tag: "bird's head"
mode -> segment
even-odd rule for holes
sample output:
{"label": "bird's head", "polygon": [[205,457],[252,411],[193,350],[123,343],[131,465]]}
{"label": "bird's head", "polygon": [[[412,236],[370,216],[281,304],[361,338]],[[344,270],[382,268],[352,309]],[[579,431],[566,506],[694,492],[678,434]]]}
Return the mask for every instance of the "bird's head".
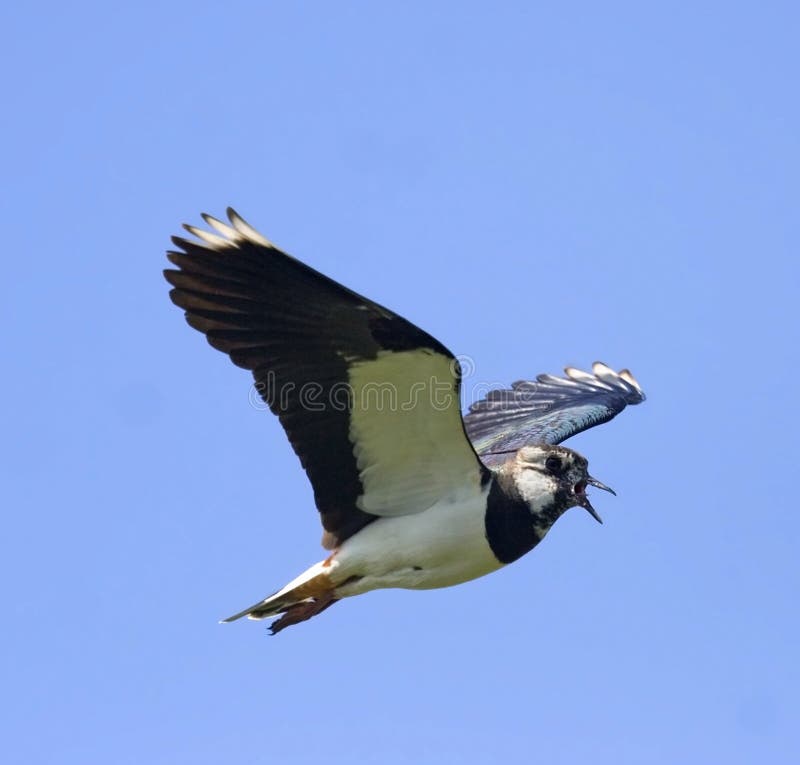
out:
{"label": "bird's head", "polygon": [[535,525],[545,531],[568,509],[575,506],[582,506],[601,524],[601,519],[590,503],[586,493],[587,486],[592,486],[614,493],[612,489],[589,475],[587,459],[573,450],[558,445],[538,444],[524,447],[517,452],[511,465],[516,489],[533,514]]}

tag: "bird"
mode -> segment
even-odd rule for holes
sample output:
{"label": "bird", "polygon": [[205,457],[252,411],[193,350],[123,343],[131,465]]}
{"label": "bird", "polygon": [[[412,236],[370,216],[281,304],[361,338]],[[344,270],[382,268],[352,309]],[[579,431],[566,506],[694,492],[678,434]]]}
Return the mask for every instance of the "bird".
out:
{"label": "bird", "polygon": [[334,281],[279,249],[229,207],[226,221],[202,213],[207,228],[183,224],[189,235],[173,236],[168,258],[174,268],[164,269],[172,302],[184,311],[187,324],[205,335],[210,345],[253,374],[255,389],[279,420],[311,484],[323,530],[322,545],[328,555],[269,596],[221,621],[270,619],[271,635],[314,617],[342,599],[384,588],[431,589],[461,584],[500,569],[533,550],[564,511],[579,505],[602,524],[586,493],[588,486],[615,493],[588,473],[588,459],[560,443],[574,434],[613,418],[626,407],[646,400],[633,374],[596,362],[589,373],[568,366],[563,377],[544,374],[489,393],[462,414],[460,399],[461,375],[459,360],[441,342],[396,313]]}

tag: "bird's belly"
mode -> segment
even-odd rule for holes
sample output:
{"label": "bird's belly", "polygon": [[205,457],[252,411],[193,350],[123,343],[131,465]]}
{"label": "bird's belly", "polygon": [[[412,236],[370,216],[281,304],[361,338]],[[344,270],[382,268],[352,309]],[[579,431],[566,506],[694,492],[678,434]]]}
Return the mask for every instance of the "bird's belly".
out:
{"label": "bird's belly", "polygon": [[381,518],[366,527],[342,546],[334,558],[336,580],[342,583],[336,590],[338,597],[347,597],[380,588],[430,589],[451,586],[482,576],[503,566],[491,551],[486,538],[485,525],[486,497],[482,494],[442,501],[422,513],[410,515]]}

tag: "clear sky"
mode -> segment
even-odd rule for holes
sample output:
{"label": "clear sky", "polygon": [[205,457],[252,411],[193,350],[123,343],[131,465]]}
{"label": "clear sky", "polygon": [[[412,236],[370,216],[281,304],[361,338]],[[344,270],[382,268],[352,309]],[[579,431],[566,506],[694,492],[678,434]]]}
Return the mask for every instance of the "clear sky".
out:
{"label": "clear sky", "polygon": [[[0,450],[3,707],[0,722],[4,761],[32,763],[615,763],[800,762],[797,458],[799,354],[797,307],[800,182],[799,13],[795,3],[195,2],[9,4],[3,9],[2,247],[3,397]],[[250,403],[250,379],[185,325],[161,275],[170,235],[205,211],[221,216],[228,203],[287,251],[417,323],[476,364],[465,385],[502,383],[597,360],[632,369],[649,395],[647,403],[570,442],[619,496],[594,493],[602,528],[579,509],[565,515],[535,552],[499,573],[449,591],[378,591],[340,604],[318,618],[270,639],[263,624],[216,622],[274,590],[320,557],[318,520],[309,486],[276,420]]]}

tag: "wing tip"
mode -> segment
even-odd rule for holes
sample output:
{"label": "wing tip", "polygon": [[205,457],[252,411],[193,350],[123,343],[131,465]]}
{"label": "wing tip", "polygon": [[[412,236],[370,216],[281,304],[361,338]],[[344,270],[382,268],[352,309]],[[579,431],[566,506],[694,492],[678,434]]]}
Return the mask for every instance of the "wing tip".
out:
{"label": "wing tip", "polygon": [[204,212],[200,214],[205,223],[211,230],[207,230],[191,224],[183,223],[182,228],[194,238],[189,238],[179,235],[175,235],[170,238],[173,244],[185,253],[199,247],[216,252],[220,252],[230,249],[238,249],[245,243],[275,249],[275,245],[248,223],[231,207],[227,207],[226,212],[230,225],[209,214]]}
{"label": "wing tip", "polygon": [[618,373],[620,378],[623,380],[636,390],[641,396],[643,401],[646,397],[645,394],[639,382],[627,368],[625,368]]}
{"label": "wing tip", "polygon": [[274,244],[253,227],[240,215],[236,211],[233,207],[229,206],[226,209],[226,213],[231,224],[237,233],[243,238],[253,243],[261,245],[270,248],[274,248]]}

